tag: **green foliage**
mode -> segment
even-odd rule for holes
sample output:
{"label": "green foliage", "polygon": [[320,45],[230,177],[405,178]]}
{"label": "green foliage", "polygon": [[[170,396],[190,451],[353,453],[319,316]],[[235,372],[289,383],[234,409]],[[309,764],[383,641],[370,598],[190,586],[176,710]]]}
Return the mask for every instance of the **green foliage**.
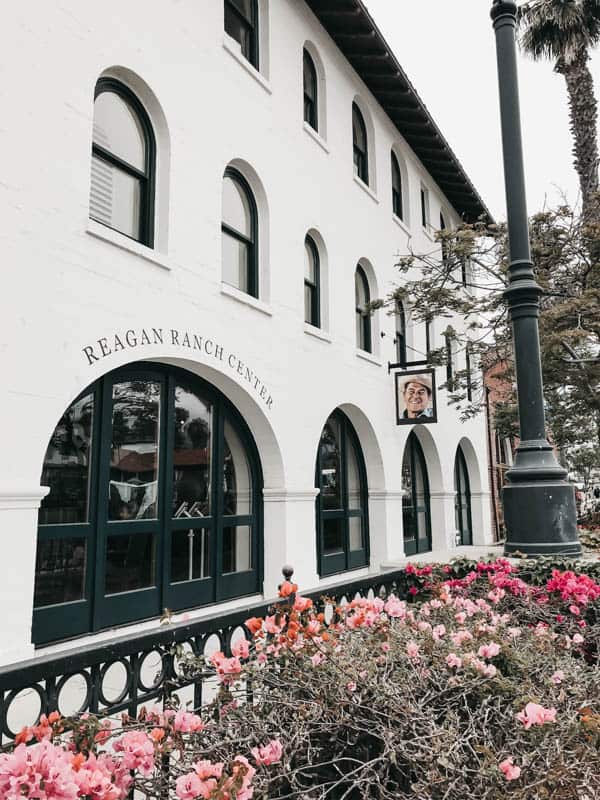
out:
{"label": "green foliage", "polygon": [[[535,215],[530,220],[531,253],[536,278],[543,290],[540,320],[540,338],[547,415],[554,442],[562,451],[600,441],[600,262],[594,254],[594,244],[600,242],[600,223],[591,224],[567,204]],[[397,261],[401,282],[387,300],[392,311],[398,298],[403,298],[410,308],[413,323],[423,323],[431,317],[442,318],[463,317],[466,330],[453,333],[459,354],[469,345],[472,366],[478,363],[484,368],[495,366],[496,383],[505,391],[498,404],[496,420],[503,435],[514,434],[516,429],[516,400],[512,388],[515,379],[510,326],[502,294],[507,282],[508,260],[508,241],[506,225],[478,222],[440,231],[436,235],[439,247],[426,254],[410,253]],[[467,400],[468,376],[465,370],[458,370],[449,400],[460,410],[463,420],[478,413],[486,403],[481,370],[473,370],[470,381],[472,400]],[[431,364],[441,365],[446,362],[446,351],[440,347],[431,353]]]}

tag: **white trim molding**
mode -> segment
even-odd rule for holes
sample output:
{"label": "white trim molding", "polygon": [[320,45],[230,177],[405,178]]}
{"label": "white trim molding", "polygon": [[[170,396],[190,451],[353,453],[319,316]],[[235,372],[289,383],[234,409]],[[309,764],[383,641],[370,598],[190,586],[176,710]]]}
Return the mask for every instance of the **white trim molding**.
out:
{"label": "white trim molding", "polygon": [[43,486],[30,487],[17,485],[15,486],[0,486],[0,510],[18,510],[27,509],[36,510],[39,508],[41,501],[49,492],[49,487]]}
{"label": "white trim molding", "polygon": [[313,502],[319,491],[316,487],[302,490],[289,490],[285,488],[264,488],[263,491],[264,502]]}

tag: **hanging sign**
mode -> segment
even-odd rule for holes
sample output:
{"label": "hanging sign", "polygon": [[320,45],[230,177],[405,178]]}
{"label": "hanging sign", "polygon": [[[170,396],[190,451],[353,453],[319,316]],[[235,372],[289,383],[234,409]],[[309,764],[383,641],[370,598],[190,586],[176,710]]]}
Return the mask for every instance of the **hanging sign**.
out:
{"label": "hanging sign", "polygon": [[396,407],[396,420],[398,425],[437,423],[437,404],[435,382],[435,369],[426,369],[424,370],[395,373]]}

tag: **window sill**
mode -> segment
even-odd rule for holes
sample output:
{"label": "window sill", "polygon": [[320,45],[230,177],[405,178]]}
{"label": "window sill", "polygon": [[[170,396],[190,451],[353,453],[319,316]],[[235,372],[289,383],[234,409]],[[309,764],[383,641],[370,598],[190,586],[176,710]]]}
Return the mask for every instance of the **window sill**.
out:
{"label": "window sill", "polygon": [[373,190],[366,184],[355,174],[353,177],[356,184],[360,186],[360,187],[375,203],[379,203],[377,196]]}
{"label": "window sill", "polygon": [[166,270],[171,271],[171,265],[166,255],[158,252],[106,226],[89,218],[86,233],[136,255]]}
{"label": "window sill", "polygon": [[304,332],[309,335],[320,340],[330,343],[333,342],[331,338],[325,331],[310,324],[305,322],[304,325]]}
{"label": "window sill", "polygon": [[259,299],[255,298],[228,284],[222,283],[221,286],[221,293],[239,302],[249,306],[268,316],[272,316],[273,312],[269,306]]}
{"label": "window sill", "polygon": [[329,148],[326,143],[324,139],[320,136],[318,132],[313,129],[306,121],[303,121],[303,127],[306,133],[323,149],[325,153],[329,154]]}
{"label": "window sill", "polygon": [[380,367],[383,366],[383,362],[378,358],[372,354],[362,350],[356,349],[356,356],[368,362]]}
{"label": "window sill", "polygon": [[401,229],[409,236],[411,235],[410,230],[405,222],[393,212],[392,218],[396,225]]}
{"label": "window sill", "polygon": [[223,47],[251,76],[268,94],[272,94],[272,90],[269,82],[242,54],[240,48],[236,40],[229,36],[228,34],[224,34]]}

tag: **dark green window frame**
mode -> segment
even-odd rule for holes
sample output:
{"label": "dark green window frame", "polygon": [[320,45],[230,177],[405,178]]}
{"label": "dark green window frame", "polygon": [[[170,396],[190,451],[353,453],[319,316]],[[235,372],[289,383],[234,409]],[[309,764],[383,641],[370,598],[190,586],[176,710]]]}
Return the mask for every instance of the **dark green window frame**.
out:
{"label": "dark green window frame", "polygon": [[[83,599],[35,607],[33,615],[33,642],[40,644],[159,616],[164,608],[181,610],[215,603],[261,591],[263,570],[262,532],[262,472],[258,452],[251,433],[237,410],[215,387],[193,374],[177,368],[148,362],[132,364],[109,373],[86,389],[69,407],[88,395],[94,397],[94,417],[89,464],[89,502],[87,522],[72,524],[47,524],[38,526],[38,541],[86,540],[86,563]],[[129,380],[160,385],[159,452],[157,472],[158,515],[156,519],[109,520],[109,476],[113,430],[113,385]],[[211,405],[212,421],[210,459],[210,516],[175,517],[172,504],[174,459],[175,387],[186,388]],[[104,593],[107,539],[123,535],[141,542],[144,535],[154,537],[154,549],[152,585],[115,594]],[[249,513],[225,515],[223,477],[226,461],[224,427],[227,422],[243,447],[252,483]],[[210,575],[171,583],[171,540],[178,530],[207,531],[210,538]],[[225,530],[247,526],[250,531],[250,570],[226,573],[222,572],[225,543]]]}
{"label": "dark green window frame", "polygon": [[368,186],[369,180],[368,147],[368,141],[365,123],[363,116],[357,104],[353,102],[352,107],[353,156],[354,168],[355,173],[360,180]]}
{"label": "dark green window frame", "polygon": [[406,315],[404,305],[402,301],[397,301],[396,306],[396,336],[395,340],[396,350],[396,359],[399,364],[405,365],[407,360],[407,340],[406,330],[407,332]]}
{"label": "dark green window frame", "polygon": [[304,278],[305,294],[305,322],[319,328],[321,323],[320,316],[320,262],[318,249],[310,234],[305,237],[305,246],[310,254],[313,265],[314,279],[312,282],[306,274]]}
{"label": "dark green window frame", "polygon": [[[429,482],[426,462],[421,446],[415,433],[411,432],[406,442],[402,465],[403,493],[402,503],[403,507],[403,522],[404,548],[406,556],[431,551],[431,519]],[[423,491],[419,493],[417,489],[417,470],[421,476]]]}
{"label": "dark green window frame", "polygon": [[[368,353],[372,353],[372,344],[371,313],[369,309],[370,297],[369,283],[366,274],[361,266],[357,265],[355,273],[355,295],[356,301],[355,306],[356,326],[357,340],[356,345],[358,349]],[[364,304],[360,304],[360,296],[361,290],[365,300]]]}
{"label": "dark green window frame", "polygon": [[470,484],[467,464],[460,444],[457,449],[455,460],[454,473],[455,509],[455,523],[458,540],[456,544],[463,545],[472,545],[472,525]]}
{"label": "dark green window frame", "polygon": [[258,253],[258,211],[253,192],[247,180],[239,171],[231,167],[227,167],[224,173],[224,178],[227,177],[236,182],[248,201],[251,215],[251,237],[246,236],[222,221],[221,229],[223,234],[228,235],[244,245],[247,251],[247,266],[248,272],[247,277],[248,295],[259,298]]}
{"label": "dark green window frame", "polygon": [[318,119],[318,83],[316,67],[310,54],[305,48],[303,51],[303,87],[304,121],[317,132],[319,128]]}
{"label": "dark green window frame", "polygon": [[446,333],[444,334],[445,344],[446,368],[446,388],[448,392],[452,392],[456,389],[455,382],[453,355],[453,349],[454,337],[450,334]]}
{"label": "dark green window frame", "polygon": [[[317,453],[315,484],[319,492],[316,499],[317,556],[319,576],[326,576],[368,566],[369,561],[368,493],[367,474],[363,455],[358,437],[351,422],[344,413],[337,408],[328,419],[323,429]],[[339,440],[337,444],[339,454],[340,507],[335,509],[324,509],[323,504],[323,491],[324,487],[323,466],[325,458],[323,436],[330,421],[335,424],[339,433]],[[360,509],[349,508],[348,485],[348,443],[353,448],[360,486]],[[324,524],[327,520],[340,522],[342,529],[342,549],[334,554],[325,554],[324,549]],[[363,548],[350,550],[350,518],[360,518]]]}
{"label": "dark green window frame", "polygon": [[465,347],[465,360],[466,364],[465,368],[466,372],[466,390],[467,400],[471,403],[473,394],[472,375],[471,352],[471,346],[468,341]]}
{"label": "dark green window frame", "polygon": [[249,12],[245,10],[244,3],[239,0],[224,0],[224,31],[238,42],[243,56],[255,69],[259,69],[258,9],[257,0],[249,0]]}
{"label": "dark green window frame", "polygon": [[[111,92],[117,95],[127,104],[137,117],[143,134],[145,149],[145,166],[143,172],[95,142],[92,142],[92,155],[116,168],[137,180],[140,186],[139,238],[133,240],[153,249],[154,243],[154,231],[156,164],[156,142],[152,126],[147,113],[138,98],[127,86],[112,78],[101,78],[96,84],[94,95],[94,102],[102,92]],[[100,224],[117,231],[128,238],[133,238],[95,217],[90,217]]]}
{"label": "dark green window frame", "polygon": [[397,157],[392,150],[391,155],[392,194],[392,202],[393,212],[395,216],[402,220],[403,216],[402,180],[400,168]]}

